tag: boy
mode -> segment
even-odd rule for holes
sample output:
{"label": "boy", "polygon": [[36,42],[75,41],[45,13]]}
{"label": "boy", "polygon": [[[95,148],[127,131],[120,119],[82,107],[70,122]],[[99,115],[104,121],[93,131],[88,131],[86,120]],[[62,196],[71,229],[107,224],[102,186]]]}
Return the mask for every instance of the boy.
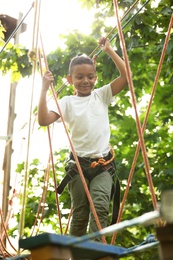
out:
{"label": "boy", "polygon": [[[106,161],[110,160],[111,156],[109,143],[110,135],[110,131],[108,113],[108,106],[111,102],[113,96],[117,94],[127,85],[127,81],[124,62],[113,49],[110,44],[109,39],[101,37],[99,43],[101,47],[111,58],[119,71],[120,76],[107,85],[94,90],[94,86],[97,78],[94,63],[89,57],[83,56],[79,56],[72,59],[69,68],[69,75],[67,75],[68,82],[74,86],[77,95],[65,96],[59,100],[59,104],[64,120],[68,125],[71,133],[71,137],[74,148],[79,160],[96,211],[102,228],[107,226],[108,217],[113,181],[112,175],[115,170],[114,164],[111,162],[106,165],[99,164],[99,159],[102,158]],[[81,236],[86,234],[89,220],[89,232],[94,232],[98,230],[93,214],[90,210],[90,205],[74,160],[71,152],[70,157],[73,163],[69,163],[66,168],[68,174],[73,176],[68,184],[73,209],[72,218],[70,229],[70,235],[77,236]],[[49,111],[47,105],[46,94],[50,84],[54,79],[51,72],[47,71],[43,77],[42,87],[38,109],[38,120],[40,125],[47,126],[56,121],[60,118],[57,106]],[[94,161],[95,167],[92,167]]]}

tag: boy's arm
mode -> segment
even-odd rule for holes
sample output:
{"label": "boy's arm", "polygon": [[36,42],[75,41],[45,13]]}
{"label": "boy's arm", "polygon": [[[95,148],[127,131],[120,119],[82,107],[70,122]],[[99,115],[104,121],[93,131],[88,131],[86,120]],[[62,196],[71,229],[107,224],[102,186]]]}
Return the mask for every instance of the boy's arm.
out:
{"label": "boy's arm", "polygon": [[111,84],[112,94],[113,96],[120,92],[123,88],[127,86],[128,83],[127,80],[125,68],[125,64],[124,62],[114,50],[111,46],[108,38],[102,37],[101,39],[100,37],[99,43],[103,51],[105,51],[111,58],[115,64],[118,70],[119,70],[120,76],[112,81]]}
{"label": "boy's arm", "polygon": [[39,103],[38,106],[38,121],[41,126],[47,126],[56,121],[60,116],[54,112],[53,111],[49,111],[47,105],[47,98],[46,100],[47,95],[47,91],[50,85],[53,81],[54,80],[53,77],[52,73],[49,71],[48,71],[44,74],[42,82],[42,86]]}

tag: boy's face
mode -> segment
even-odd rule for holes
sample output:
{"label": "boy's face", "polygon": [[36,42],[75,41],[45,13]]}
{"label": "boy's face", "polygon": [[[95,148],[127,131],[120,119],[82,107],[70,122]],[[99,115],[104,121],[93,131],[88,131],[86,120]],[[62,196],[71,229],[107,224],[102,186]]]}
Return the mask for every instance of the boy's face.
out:
{"label": "boy's face", "polygon": [[83,96],[88,96],[90,95],[92,90],[94,87],[97,77],[95,73],[95,69],[93,65],[87,64],[79,64],[81,65],[77,65],[73,66],[71,75],[68,75],[67,78],[68,82],[73,85],[74,85],[75,88],[77,93],[75,94],[78,96],[85,97]]}

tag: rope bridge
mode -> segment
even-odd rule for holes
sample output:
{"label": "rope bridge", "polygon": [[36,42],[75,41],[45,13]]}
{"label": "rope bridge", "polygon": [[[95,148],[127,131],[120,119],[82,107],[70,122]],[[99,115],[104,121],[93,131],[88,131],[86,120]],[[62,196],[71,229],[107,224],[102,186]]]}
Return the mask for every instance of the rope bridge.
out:
{"label": "rope bridge", "polygon": [[[123,56],[125,63],[129,87],[136,120],[136,126],[139,139],[127,183],[127,187],[124,194],[117,222],[121,221],[123,211],[129,190],[137,159],[140,149],[141,149],[145,167],[146,174],[150,189],[154,210],[158,211],[157,202],[154,190],[152,179],[150,172],[150,167],[146,151],[145,142],[143,136],[148,118],[152,102],[156,89],[164,58],[168,44],[173,22],[173,15],[172,15],[168,29],[159,63],[153,86],[149,104],[144,121],[142,126],[141,126],[137,112],[136,101],[130,67],[124,38],[122,30],[121,21],[125,18],[138,2],[137,0],[121,19],[119,18],[118,9],[118,4],[116,0],[113,1],[117,21],[117,27],[113,28],[107,36],[108,38],[115,28],[118,28],[118,33],[122,48]],[[102,239],[103,244],[107,243],[104,232],[102,235],[101,233],[102,229],[93,203],[81,168],[66,126],[58,103],[57,96],[63,88],[64,84],[56,94],[52,84],[51,87],[52,94],[58,108],[66,134],[68,138],[75,161],[85,190],[94,216]],[[39,61],[40,74],[42,75],[43,69],[41,58],[41,52],[38,48],[39,21],[40,9],[40,2],[36,1],[34,6],[35,8],[35,25],[33,32],[33,44],[32,48],[35,52],[34,60],[32,58],[33,66],[33,86],[34,88],[35,75],[37,67],[37,57]],[[27,198],[28,170],[29,152],[31,129],[32,104],[33,92],[32,92],[30,116],[28,134],[27,157],[25,169],[25,173],[24,188],[22,208],[21,212],[19,233],[21,238],[23,235],[24,221],[26,200]],[[0,215],[2,226],[2,230],[0,238],[0,252],[3,257],[8,256],[12,257],[12,255],[7,251],[4,243],[4,239],[7,239],[10,245],[17,254],[17,251],[10,242],[10,239],[7,233],[8,220],[9,220],[12,213],[12,206],[6,219],[4,221],[2,212],[0,209]],[[44,184],[42,197],[40,200],[37,214],[34,226],[38,221],[40,214],[40,223],[41,225],[44,208],[40,204],[45,204],[48,185]],[[54,186],[56,191],[56,175],[54,165],[54,161],[52,149],[51,136],[50,128],[48,126],[47,129],[50,150],[50,154],[48,164],[49,166],[51,162],[54,179]],[[58,195],[55,193],[56,198],[57,210],[61,234],[63,235]],[[44,59],[44,64],[48,70],[48,66],[41,36],[40,38]],[[48,184],[49,177],[50,165],[44,175],[44,182]],[[116,236],[116,231],[112,237],[111,244],[114,244]],[[98,45],[95,50],[89,55],[92,56],[99,49]],[[11,204],[16,195],[15,190],[10,202]],[[31,234],[32,237],[34,233],[37,235],[38,229],[36,233],[33,227]],[[143,8],[149,1],[148,1],[141,7]],[[158,223],[161,224],[159,217],[158,218]],[[64,234],[66,234],[68,230],[66,229]],[[100,52],[96,53],[98,57]],[[122,254],[126,254],[124,250]],[[69,222],[70,220],[70,214],[69,216]],[[91,237],[87,237],[88,240]],[[115,37],[114,35],[111,40]],[[130,20],[126,23],[130,22]]]}

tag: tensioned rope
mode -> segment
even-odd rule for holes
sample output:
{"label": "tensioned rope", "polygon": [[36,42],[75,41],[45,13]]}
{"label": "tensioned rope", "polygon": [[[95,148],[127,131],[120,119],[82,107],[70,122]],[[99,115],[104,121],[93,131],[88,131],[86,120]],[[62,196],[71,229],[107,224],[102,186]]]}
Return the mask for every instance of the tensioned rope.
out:
{"label": "tensioned rope", "polygon": [[[56,175],[54,165],[54,159],[52,149],[52,145],[50,135],[50,130],[49,126],[47,126],[48,134],[49,143],[50,149],[50,159],[52,164],[52,168],[54,180],[54,188],[56,192]],[[63,233],[62,228],[61,217],[59,205],[58,195],[55,191],[56,203],[58,208],[58,212],[60,227],[61,234]],[[48,64],[45,53],[42,39],[41,35],[40,33],[40,37],[42,49],[43,53],[44,61],[47,71],[49,69]],[[53,87],[51,84],[51,89],[53,89]],[[56,93],[52,92],[54,95],[55,97],[55,94]],[[40,62],[41,64],[41,59]]]}
{"label": "tensioned rope", "polygon": [[[35,220],[30,236],[34,236],[33,235],[37,224],[37,229],[35,233],[35,235],[37,235],[39,231],[39,228],[41,224],[43,219],[44,209],[46,201],[46,197],[47,193],[49,180],[50,170],[50,165],[51,157],[49,153],[49,160],[48,158],[47,168],[45,170],[44,179],[43,183],[44,183],[43,189],[42,196],[40,199],[39,203]],[[43,74],[43,69],[41,61],[41,56],[40,49],[38,49],[39,63],[40,71],[42,77]],[[51,141],[50,134],[50,130],[48,127],[48,139],[50,139]],[[60,222],[60,228],[62,234],[62,227]],[[59,212],[58,210],[58,215],[60,218]],[[57,202],[59,206],[59,202],[57,200]],[[53,135],[53,130],[52,133]]]}
{"label": "tensioned rope", "polygon": [[[173,24],[173,16],[172,14],[168,28],[167,34],[165,38],[165,40],[162,51],[158,67],[155,78],[154,83],[152,89],[150,100],[147,109],[146,114],[142,127],[142,133],[144,133],[149,115],[149,114],[154,96],[158,82],[162,66],[166,52],[170,36],[171,31]],[[117,222],[120,222],[127,197],[129,190],[135,167],[137,159],[140,149],[140,141],[138,141],[137,147],[135,153],[131,168],[129,175],[125,192],[122,200],[120,209],[118,217]],[[115,236],[117,235],[114,235],[114,238],[111,243],[114,244]]]}
{"label": "tensioned rope", "polygon": [[[1,224],[4,230],[7,240],[9,243],[9,244],[14,251],[14,252],[18,252],[17,251],[11,242],[7,232],[7,230],[5,226],[5,222],[3,218],[3,214],[1,210],[0,211]],[[7,250],[5,246],[4,244],[3,246],[3,240],[1,237],[0,241],[1,239],[1,244],[3,248],[3,250],[7,253],[11,255]]]}
{"label": "tensioned rope", "polygon": [[[28,163],[29,153],[31,126],[32,103],[33,97],[33,93],[35,77],[36,66],[37,58],[37,53],[36,51],[38,43],[38,36],[39,24],[40,8],[41,4],[37,2],[36,2],[34,6],[35,8],[34,20],[33,37],[32,46],[32,50],[29,54],[29,59],[30,57],[31,62],[33,62],[33,75],[34,73],[32,86],[31,103],[30,110],[29,131],[29,135],[27,149],[27,157],[25,169],[24,184],[24,189],[23,200],[22,202],[25,206],[27,193],[28,171]],[[36,233],[37,235],[39,229],[39,225],[41,224],[44,208],[44,204],[46,199],[46,194],[47,190],[46,185],[48,181],[49,170],[48,169],[45,173],[44,180],[45,184],[43,188],[43,192],[42,197],[40,200],[36,217],[31,234],[32,236],[37,222],[37,229]],[[23,233],[24,221],[24,207],[22,207],[21,217],[20,222],[20,228],[19,233]],[[12,246],[8,237],[7,230],[4,222],[3,228],[10,245]],[[38,222],[39,216],[41,215],[40,220],[38,224]],[[1,245],[4,250],[4,247],[2,243],[1,244]],[[0,240],[0,243],[2,240],[3,235]],[[61,219],[61,217],[59,214],[59,219]],[[2,222],[3,224],[2,215],[1,217]],[[62,227],[60,224],[61,228],[61,233],[62,231]],[[50,139],[50,132],[49,134],[48,133]],[[41,209],[42,210],[41,214],[40,213]],[[10,256],[10,252],[8,255]],[[57,204],[59,205],[58,201]],[[36,33],[36,38],[35,36]],[[55,184],[55,179],[54,182]]]}
{"label": "tensioned rope", "polygon": [[144,140],[141,126],[138,115],[136,104],[134,89],[133,82],[132,80],[130,67],[127,54],[124,37],[123,34],[119,17],[118,10],[118,4],[116,0],[114,0],[114,6],[116,14],[117,20],[118,28],[120,39],[122,46],[124,61],[125,61],[126,71],[127,76],[130,90],[131,94],[132,102],[134,109],[136,121],[136,125],[139,139],[141,148],[142,150],[142,154],[145,166],[145,169],[149,185],[152,198],[153,205],[155,210],[157,210],[158,206],[157,207],[157,202],[155,194],[154,187],[151,176],[149,163],[146,151],[145,143]]}
{"label": "tensioned rope", "polygon": [[[122,29],[123,29],[137,16],[143,8],[147,5],[150,0],[147,0],[137,11],[132,17],[131,16],[123,26],[122,24]],[[110,39],[110,42],[119,34],[118,33],[114,34]],[[98,56],[102,51],[101,48],[97,53],[96,55]],[[119,20],[122,21],[123,21],[123,17],[122,19]],[[109,33],[107,37],[109,37],[110,33]],[[114,27],[117,28],[117,27],[118,26]]]}
{"label": "tensioned rope", "polygon": [[32,81],[31,99],[30,108],[30,113],[28,127],[28,135],[27,146],[26,159],[25,166],[24,183],[22,201],[22,207],[20,219],[19,228],[19,237],[22,237],[23,235],[24,226],[25,220],[25,211],[27,196],[28,176],[28,170],[30,147],[31,128],[32,110],[33,99],[34,91],[34,86],[36,73],[37,63],[37,56],[38,40],[39,20],[40,16],[40,12],[41,0],[36,0],[34,6],[34,13],[35,11],[34,21],[33,32],[35,40],[33,41],[32,50],[36,50],[35,53],[35,55],[32,60],[33,66],[33,71],[32,76],[33,74]]}
{"label": "tensioned rope", "polygon": [[134,108],[135,115],[136,121],[136,125],[139,138],[142,151],[142,153],[145,165],[145,168],[147,175],[148,180],[152,195],[152,198],[154,209],[157,210],[157,201],[155,196],[155,192],[154,192],[152,180],[150,172],[150,168],[148,158],[147,156],[145,144],[141,128],[141,126],[137,110],[135,93],[132,79],[131,75],[132,75],[129,62],[127,53],[126,48],[124,37],[122,30],[118,12],[118,4],[116,0],[114,0],[114,4],[117,20],[118,28],[120,39],[122,46],[123,55],[125,63],[126,71],[129,87],[131,94],[132,103]]}

